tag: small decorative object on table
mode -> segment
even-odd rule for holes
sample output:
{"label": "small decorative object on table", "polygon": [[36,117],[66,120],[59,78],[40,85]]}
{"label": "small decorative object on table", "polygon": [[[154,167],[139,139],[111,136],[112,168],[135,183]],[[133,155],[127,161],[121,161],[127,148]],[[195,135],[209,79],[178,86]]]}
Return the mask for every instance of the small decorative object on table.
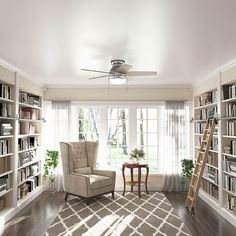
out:
{"label": "small decorative object on table", "polygon": [[54,150],[47,150],[46,153],[46,157],[44,165],[44,178],[46,179],[47,175],[49,178],[49,185],[50,191],[54,192],[55,190],[55,170],[58,165],[59,153],[58,151]]}
{"label": "small decorative object on table", "polygon": [[144,160],[145,158],[145,151],[144,153],[143,149],[141,149],[135,148],[135,149],[131,151],[130,156],[130,160],[137,162],[141,160]]}

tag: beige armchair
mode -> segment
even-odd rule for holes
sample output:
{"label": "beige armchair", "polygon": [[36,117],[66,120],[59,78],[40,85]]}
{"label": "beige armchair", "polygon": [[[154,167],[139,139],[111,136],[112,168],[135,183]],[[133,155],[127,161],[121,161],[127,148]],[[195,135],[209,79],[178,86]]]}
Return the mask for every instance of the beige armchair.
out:
{"label": "beige armchair", "polygon": [[114,198],[115,181],[116,175],[115,171],[101,170],[96,170],[96,164],[98,148],[99,143],[87,141],[82,142],[70,142],[66,143],[64,142],[60,142],[61,156],[62,160],[64,181],[65,199],[66,201],[69,194],[75,195],[87,198],[93,197],[102,194],[108,193],[112,193],[112,197]]}

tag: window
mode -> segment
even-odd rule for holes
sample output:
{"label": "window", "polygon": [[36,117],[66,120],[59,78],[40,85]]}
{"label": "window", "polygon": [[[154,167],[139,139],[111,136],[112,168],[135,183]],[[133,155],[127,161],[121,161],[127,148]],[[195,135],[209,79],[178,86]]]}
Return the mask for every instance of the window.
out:
{"label": "window", "polygon": [[128,159],[128,140],[129,136],[128,131],[128,108],[108,108],[108,118],[107,145],[107,155],[108,165],[114,169],[118,171],[119,171],[121,167],[123,162]]}
{"label": "window", "polygon": [[99,141],[99,109],[97,108],[79,108],[79,140],[81,141],[85,140],[92,141]]}
{"label": "window", "polygon": [[159,142],[160,136],[162,132],[161,121],[161,117],[163,113],[163,107],[159,106],[160,107],[144,108],[137,108],[137,146],[142,149],[143,149],[146,154],[146,158],[149,164],[150,169],[150,173],[158,173],[158,158],[160,150],[160,146]]}

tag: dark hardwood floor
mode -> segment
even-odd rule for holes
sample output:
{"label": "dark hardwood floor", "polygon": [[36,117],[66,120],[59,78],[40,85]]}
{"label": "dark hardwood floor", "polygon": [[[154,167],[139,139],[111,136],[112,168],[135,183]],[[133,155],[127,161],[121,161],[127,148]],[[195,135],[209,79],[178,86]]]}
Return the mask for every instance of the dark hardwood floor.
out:
{"label": "dark hardwood floor", "polygon": [[182,220],[188,228],[193,235],[194,236],[236,236],[236,226],[234,227],[218,214],[209,206],[202,200],[198,197],[197,207],[196,207],[194,216],[191,216],[186,210],[184,206],[186,198],[186,194],[182,193],[176,193],[170,192],[165,194],[166,196],[176,210],[178,214]]}
{"label": "dark hardwood floor", "polygon": [[[44,235],[44,234],[51,223],[64,204],[64,193],[43,193],[33,201],[24,209],[11,220],[7,225],[4,232],[3,236],[40,236]],[[199,198],[197,208],[195,211],[195,216],[193,217],[188,214],[184,206],[186,195],[182,193],[164,193],[168,199],[172,204],[176,210],[183,221],[191,232],[193,236],[236,236],[236,229],[229,223],[220,216],[205,203]]]}

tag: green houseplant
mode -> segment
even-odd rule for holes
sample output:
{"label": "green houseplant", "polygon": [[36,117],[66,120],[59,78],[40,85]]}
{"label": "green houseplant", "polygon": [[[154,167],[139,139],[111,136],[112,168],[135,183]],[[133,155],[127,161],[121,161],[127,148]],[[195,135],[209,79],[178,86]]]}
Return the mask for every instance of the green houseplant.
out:
{"label": "green houseplant", "polygon": [[132,150],[130,154],[130,159],[136,159],[136,161],[142,160],[145,159],[145,152],[141,149],[136,148]]}
{"label": "green houseplant", "polygon": [[57,168],[59,160],[59,152],[55,150],[46,150],[46,156],[44,166],[44,179],[49,178],[50,190],[52,190],[52,192],[55,188],[55,169]]}
{"label": "green houseplant", "polygon": [[194,166],[193,161],[194,160],[188,159],[185,159],[181,160],[181,165],[182,169],[181,176],[181,187],[182,191],[187,190],[188,188],[188,186],[187,186],[192,176]]}

